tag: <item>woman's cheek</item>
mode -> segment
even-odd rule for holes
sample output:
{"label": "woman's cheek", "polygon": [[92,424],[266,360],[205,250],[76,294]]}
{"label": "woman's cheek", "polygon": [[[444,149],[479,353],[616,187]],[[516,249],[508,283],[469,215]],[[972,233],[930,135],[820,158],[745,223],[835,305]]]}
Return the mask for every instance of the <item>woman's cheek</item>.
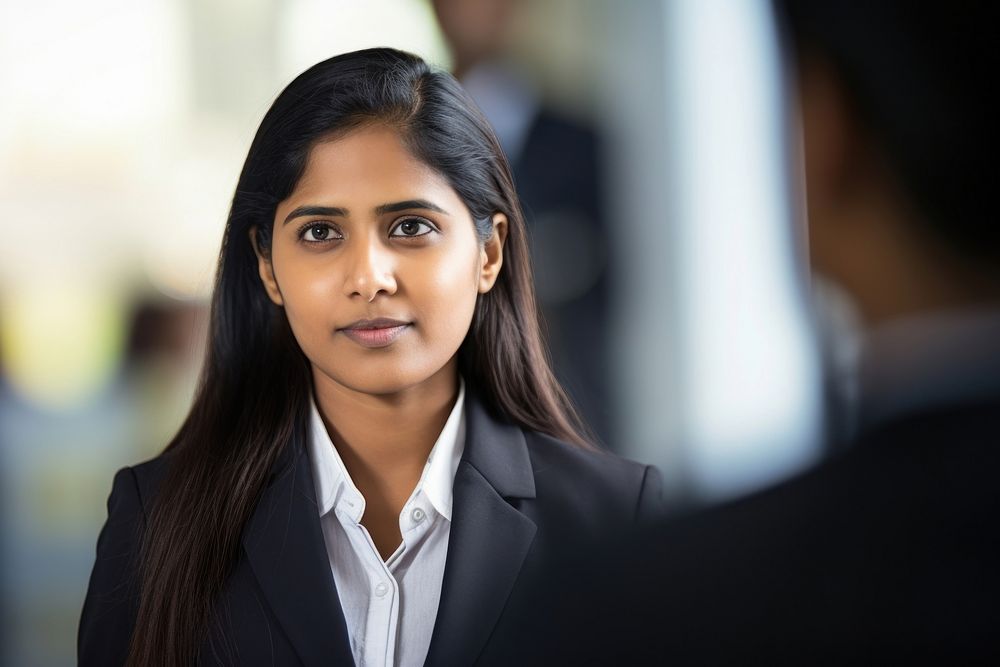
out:
{"label": "woman's cheek", "polygon": [[464,271],[461,276],[461,282],[451,284],[452,292],[446,307],[443,307],[443,320],[447,321],[448,330],[446,334],[450,347],[457,348],[465,338],[471,325],[475,308],[478,292],[468,279],[468,274]]}
{"label": "woman's cheek", "polygon": [[286,272],[285,280],[281,284],[285,311],[294,335],[303,350],[320,349],[330,336],[334,327],[336,303],[332,278],[320,272],[311,270],[301,264]]}

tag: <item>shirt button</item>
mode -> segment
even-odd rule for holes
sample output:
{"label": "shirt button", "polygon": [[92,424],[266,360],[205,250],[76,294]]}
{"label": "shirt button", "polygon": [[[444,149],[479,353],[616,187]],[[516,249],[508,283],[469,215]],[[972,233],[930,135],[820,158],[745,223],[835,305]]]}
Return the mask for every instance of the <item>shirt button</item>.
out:
{"label": "shirt button", "polygon": [[412,510],[411,514],[411,518],[414,523],[419,523],[423,521],[426,515],[424,511],[419,507]]}
{"label": "shirt button", "polygon": [[388,586],[383,582],[379,582],[375,587],[374,591],[376,596],[380,598],[384,597],[388,591]]}

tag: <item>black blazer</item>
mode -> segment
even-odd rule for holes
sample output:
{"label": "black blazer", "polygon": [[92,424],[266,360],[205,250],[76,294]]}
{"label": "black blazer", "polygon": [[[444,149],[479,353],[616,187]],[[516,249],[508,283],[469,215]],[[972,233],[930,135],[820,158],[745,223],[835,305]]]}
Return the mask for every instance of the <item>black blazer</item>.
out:
{"label": "black blazer", "polygon": [[[518,618],[524,615],[531,598],[525,583],[541,570],[546,557],[572,541],[592,539],[615,532],[659,511],[660,498],[659,471],[603,453],[593,452],[508,424],[491,415],[471,393],[466,398],[466,446],[454,481],[454,510],[440,602],[426,665],[458,665],[502,661]],[[200,654],[199,664],[280,665],[353,665],[348,634],[325,547],[305,443],[296,440],[278,463],[243,535],[243,548],[216,606],[216,619]],[[117,472],[108,505],[109,517],[98,539],[97,556],[81,618],[77,653],[81,665],[114,665],[123,663],[139,605],[134,584],[136,536],[145,523],[158,484],[165,473],[167,455]]]}

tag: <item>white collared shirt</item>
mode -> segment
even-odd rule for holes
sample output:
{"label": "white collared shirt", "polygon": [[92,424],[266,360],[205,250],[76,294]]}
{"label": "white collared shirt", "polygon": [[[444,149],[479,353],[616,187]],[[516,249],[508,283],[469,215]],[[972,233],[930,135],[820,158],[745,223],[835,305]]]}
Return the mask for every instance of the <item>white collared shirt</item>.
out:
{"label": "white collared shirt", "polygon": [[464,449],[464,385],[461,381],[457,400],[429,456],[416,487],[400,513],[399,521],[402,543],[388,559],[383,561],[366,528],[359,523],[364,513],[365,500],[353,482],[324,425],[314,400],[312,410],[309,450],[323,531],[330,563],[346,621],[354,660],[359,667],[422,665],[427,655],[439,604],[450,532],[454,478]]}

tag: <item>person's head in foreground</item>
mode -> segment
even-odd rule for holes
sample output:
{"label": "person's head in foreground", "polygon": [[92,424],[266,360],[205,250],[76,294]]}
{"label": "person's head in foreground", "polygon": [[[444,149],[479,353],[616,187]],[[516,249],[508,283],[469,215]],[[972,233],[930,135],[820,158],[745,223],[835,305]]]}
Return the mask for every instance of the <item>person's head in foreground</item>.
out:
{"label": "person's head in foreground", "polygon": [[800,111],[810,251],[814,268],[848,299],[835,301],[828,342],[834,343],[830,424],[840,440],[907,413],[994,393],[1000,389],[1000,230],[994,219],[997,98],[990,89],[996,65],[994,26],[999,14],[996,3],[969,2],[958,8],[939,3],[889,1],[870,3],[776,0],[779,18],[790,38],[795,100]]}
{"label": "person's head in foreground", "polygon": [[778,17],[787,34],[796,71],[795,86],[801,112],[811,250],[816,269],[842,286],[855,298],[866,324],[873,325],[925,311],[970,306],[1000,300],[1000,233],[992,215],[997,104],[991,90],[996,61],[994,28],[998,12],[995,3],[976,1],[955,8],[941,3],[882,2],[870,3],[814,2],[807,0],[775,0]]}

